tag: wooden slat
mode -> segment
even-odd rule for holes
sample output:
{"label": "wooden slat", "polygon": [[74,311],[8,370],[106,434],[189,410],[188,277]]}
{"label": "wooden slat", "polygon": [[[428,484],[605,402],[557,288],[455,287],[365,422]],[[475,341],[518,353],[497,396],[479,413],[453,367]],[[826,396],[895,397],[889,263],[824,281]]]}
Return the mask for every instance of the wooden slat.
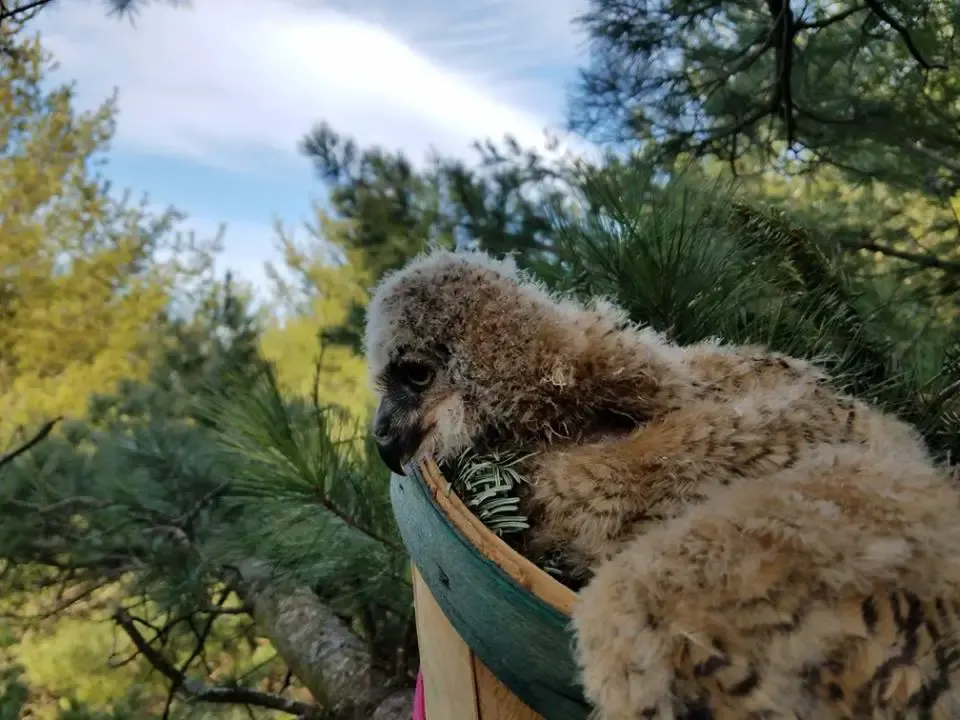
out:
{"label": "wooden slat", "polygon": [[[537,713],[550,720],[588,720],[592,711],[579,689],[578,672],[571,650],[570,616],[544,600],[520,584],[482,550],[466,534],[446,512],[437,499],[460,500],[446,493],[445,481],[434,473],[429,482],[419,466],[408,468],[408,474],[391,476],[391,501],[401,538],[420,574],[420,582],[440,611],[433,616],[439,620],[441,614],[457,635],[508,689]],[[468,706],[458,705],[451,720],[476,718]],[[421,616],[419,623],[426,640],[430,631]],[[429,661],[430,648],[424,647],[425,663]],[[557,582],[536,567],[551,582]],[[445,720],[433,716],[429,720]]]}
{"label": "wooden slat", "polygon": [[469,648],[449,622],[437,604],[415,566],[412,575],[420,660],[424,686],[425,709],[428,720],[480,720],[474,675],[472,656]]}
{"label": "wooden slat", "polygon": [[480,660],[475,657],[473,659],[478,708],[481,720],[545,720],[542,716],[535,712],[506,688]]}
{"label": "wooden slat", "polygon": [[570,616],[576,600],[575,593],[513,549],[483,524],[454,493],[447,491],[448,484],[434,461],[428,458],[421,463],[420,470],[437,504],[448,518],[483,555],[496,564],[523,587],[565,615]]}

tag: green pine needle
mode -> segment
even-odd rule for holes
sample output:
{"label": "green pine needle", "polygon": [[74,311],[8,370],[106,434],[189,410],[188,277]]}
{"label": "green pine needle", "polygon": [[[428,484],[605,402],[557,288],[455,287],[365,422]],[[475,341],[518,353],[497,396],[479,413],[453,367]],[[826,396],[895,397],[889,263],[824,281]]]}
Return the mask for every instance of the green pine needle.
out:
{"label": "green pine needle", "polygon": [[468,448],[452,463],[450,488],[491,531],[501,537],[522,532],[531,528],[527,518],[520,510],[518,488],[527,481],[516,468],[531,455],[504,451],[481,454]]}
{"label": "green pine needle", "polygon": [[[523,534],[531,528],[528,517],[520,510],[519,488],[529,482],[519,469],[521,463],[530,458],[533,453],[517,451],[490,451],[482,453],[468,448],[445,469],[445,474],[450,480],[448,492],[455,492],[488,529],[503,538],[521,554],[525,554],[526,539]],[[583,578],[572,575],[568,556],[559,548],[529,557],[539,568],[575,591],[581,587]]]}

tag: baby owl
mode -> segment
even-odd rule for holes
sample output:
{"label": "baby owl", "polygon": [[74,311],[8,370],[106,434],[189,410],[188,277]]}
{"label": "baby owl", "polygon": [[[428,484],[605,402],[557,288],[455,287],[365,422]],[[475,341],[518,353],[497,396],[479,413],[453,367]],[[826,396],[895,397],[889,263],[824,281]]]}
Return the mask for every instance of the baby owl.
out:
{"label": "baby owl", "polygon": [[535,520],[536,547],[562,549],[588,581],[578,596],[573,622],[584,690],[600,720],[648,718],[959,718],[960,708],[960,494],[911,426],[833,388],[828,377],[812,363],[755,348],[707,342],[681,347],[628,320],[624,312],[602,299],[586,303],[554,295],[506,261],[478,253],[433,251],[381,281],[369,308],[365,342],[371,377],[380,398],[373,430],[384,461],[399,474],[404,464],[429,455],[442,462],[467,449],[532,449],[525,472],[531,484],[526,509]]}

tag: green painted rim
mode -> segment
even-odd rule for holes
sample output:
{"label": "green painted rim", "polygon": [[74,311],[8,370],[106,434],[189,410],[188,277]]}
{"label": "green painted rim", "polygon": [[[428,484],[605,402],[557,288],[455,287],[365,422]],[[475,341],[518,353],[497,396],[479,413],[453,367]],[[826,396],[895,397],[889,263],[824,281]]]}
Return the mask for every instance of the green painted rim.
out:
{"label": "green painted rim", "polygon": [[435,501],[418,468],[410,467],[410,476],[393,475],[391,481],[391,501],[402,539],[412,559],[444,614],[477,657],[518,697],[547,720],[587,720],[591,708],[583,696],[572,651],[572,631],[567,617],[531,593],[478,551],[445,515]]}

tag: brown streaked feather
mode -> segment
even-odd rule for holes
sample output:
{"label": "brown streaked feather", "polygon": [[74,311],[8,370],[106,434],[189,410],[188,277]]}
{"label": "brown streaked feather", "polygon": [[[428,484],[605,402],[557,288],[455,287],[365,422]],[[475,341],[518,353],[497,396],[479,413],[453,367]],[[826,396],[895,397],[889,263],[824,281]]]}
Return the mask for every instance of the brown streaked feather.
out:
{"label": "brown streaked feather", "polygon": [[599,720],[676,717],[838,719],[960,717],[960,493],[944,469],[935,466],[915,429],[866,402],[842,394],[816,364],[759,349],[706,342],[680,348],[651,330],[628,322],[624,311],[600,300],[586,303],[553,295],[505,262],[479,254],[433,253],[385,280],[371,303],[366,339],[372,377],[378,383],[400,350],[436,360],[436,384],[407,409],[411,422],[439,421],[420,449],[444,461],[470,443],[485,442],[537,451],[526,470],[533,487],[524,505],[536,522],[536,548],[569,550],[577,573],[593,577],[580,593],[574,620],[584,683]]}

